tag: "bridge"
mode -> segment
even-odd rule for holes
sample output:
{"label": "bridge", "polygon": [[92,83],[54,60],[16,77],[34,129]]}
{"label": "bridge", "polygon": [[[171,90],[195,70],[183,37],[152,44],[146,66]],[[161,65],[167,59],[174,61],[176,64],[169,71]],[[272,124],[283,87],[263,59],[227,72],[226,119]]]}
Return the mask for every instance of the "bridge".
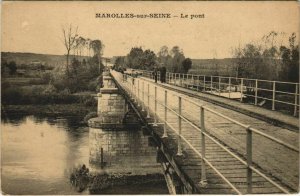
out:
{"label": "bridge", "polygon": [[[225,194],[292,193],[298,192],[299,182],[299,151],[298,118],[274,111],[250,105],[227,99],[233,97],[243,99],[243,84],[240,90],[240,96],[229,94],[227,98],[210,95],[199,92],[200,85],[195,85],[194,79],[188,80],[177,79],[175,75],[167,75],[168,84],[164,83],[156,83],[151,79],[151,73],[144,71],[138,78],[111,70],[110,75],[125,101],[132,107],[142,120],[145,129],[149,130],[155,139],[158,147],[158,158],[164,169],[165,176],[170,193]],[[208,85],[204,82],[206,86],[201,89],[214,88],[213,84]],[[122,116],[128,107],[123,106],[119,111],[123,111]],[[109,93],[117,93],[110,87]],[[219,86],[221,90],[221,81]]]}

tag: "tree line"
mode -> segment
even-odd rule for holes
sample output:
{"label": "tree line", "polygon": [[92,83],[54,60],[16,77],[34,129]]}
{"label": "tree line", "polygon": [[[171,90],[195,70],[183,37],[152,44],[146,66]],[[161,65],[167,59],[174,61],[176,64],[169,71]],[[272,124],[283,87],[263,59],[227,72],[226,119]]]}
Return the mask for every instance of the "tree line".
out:
{"label": "tree line", "polygon": [[179,73],[187,73],[192,66],[192,62],[190,58],[186,58],[184,54],[182,49],[178,46],[174,46],[170,51],[167,46],[162,46],[160,50],[156,55],[154,51],[148,49],[144,50],[140,47],[135,47],[131,48],[130,52],[125,56],[121,56],[116,58],[114,64],[114,68],[117,69],[131,68],[135,69],[152,70],[155,68],[165,67],[169,71]]}
{"label": "tree line", "polygon": [[293,82],[299,82],[299,46],[296,41],[296,34],[292,33],[288,38],[288,45],[283,44],[287,33],[271,31],[269,34],[265,35],[256,43],[248,43],[244,46],[235,48],[233,52],[234,62],[236,70],[236,77],[253,78],[271,80],[279,80]]}

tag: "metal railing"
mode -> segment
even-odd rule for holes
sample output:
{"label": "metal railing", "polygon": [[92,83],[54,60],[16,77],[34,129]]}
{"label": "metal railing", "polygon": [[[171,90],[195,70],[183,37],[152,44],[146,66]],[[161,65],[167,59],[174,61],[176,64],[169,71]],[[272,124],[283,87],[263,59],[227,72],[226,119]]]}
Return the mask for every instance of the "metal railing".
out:
{"label": "metal railing", "polygon": [[[206,164],[215,171],[215,173],[223,179],[225,183],[229,185],[238,195],[243,193],[227,179],[213,164],[213,163],[206,158],[206,140],[208,139],[221,148],[241,163],[247,167],[247,193],[252,193],[252,176],[254,172],[269,182],[284,193],[289,194],[289,190],[279,184],[253,166],[252,155],[252,144],[253,142],[252,137],[254,133],[285,147],[295,152],[300,153],[298,148],[283,141],[258,130],[226,116],[205,106],[195,102],[183,96],[152,83],[142,78],[137,80],[129,75],[125,77],[132,81],[122,81],[127,84],[127,89],[129,94],[133,100],[146,109],[148,119],[152,111],[153,115],[153,126],[157,126],[158,120],[162,121],[164,128],[162,138],[168,137],[167,130],[168,128],[177,134],[177,155],[182,156],[182,140],[201,158],[201,178],[200,185],[205,186],[207,182],[206,175]],[[210,112],[233,123],[242,127],[246,134],[246,155],[245,160],[230,150],[206,131],[205,122],[205,112]],[[195,148],[187,138],[182,135],[182,121],[187,123],[201,134],[201,152]],[[193,123],[193,121],[182,115],[182,99],[198,107],[199,113],[200,124]],[[178,117],[178,130],[168,121],[168,111],[174,114]],[[178,103],[175,109],[168,105],[168,94],[178,98]],[[163,102],[159,101],[157,94],[157,88],[164,92],[164,98]],[[157,106],[158,104],[164,107],[164,113],[163,117],[159,118]],[[118,80],[123,76],[119,73],[112,70],[112,75]],[[142,83],[143,89],[140,96],[139,90],[140,86],[140,80]],[[150,105],[150,100],[154,101],[154,112]],[[150,85],[154,90],[154,95],[150,95]],[[147,91],[145,91],[144,85],[147,85]],[[145,100],[145,96],[147,97],[147,101]]]}
{"label": "metal railing", "polygon": [[[278,105],[282,104],[286,107],[280,107],[282,108],[289,107],[289,111],[295,116],[297,116],[299,109],[299,90],[300,84],[298,83],[253,79],[232,77],[199,75],[189,74],[176,73],[166,72],[166,83],[191,89],[198,91],[201,91],[229,98],[230,99],[236,99],[243,103],[245,98],[251,98],[250,103],[261,106],[267,102],[271,102],[270,109],[275,110]],[[146,77],[153,79],[153,75],[152,72],[144,70],[137,70],[141,72],[145,78]],[[160,78],[160,73],[158,73],[158,81]]]}

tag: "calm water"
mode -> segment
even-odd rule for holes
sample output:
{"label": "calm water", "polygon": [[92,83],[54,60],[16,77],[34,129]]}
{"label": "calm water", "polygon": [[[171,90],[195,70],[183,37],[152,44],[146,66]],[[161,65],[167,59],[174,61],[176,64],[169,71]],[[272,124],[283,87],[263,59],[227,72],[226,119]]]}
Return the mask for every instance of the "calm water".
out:
{"label": "calm water", "polygon": [[[83,164],[87,165],[93,172],[99,172],[102,170],[109,172],[126,172],[134,174],[155,173],[161,172],[160,166],[156,163],[156,151],[154,147],[149,147],[148,142],[148,137],[143,135],[141,131],[121,131],[117,132],[109,131],[103,131],[99,129],[91,129],[81,126],[76,123],[80,119],[72,118],[39,118],[31,116],[27,116],[19,117],[16,116],[1,120],[1,134],[2,172],[1,177],[2,191],[8,194],[89,194],[89,190],[79,193],[70,185],[69,180],[70,170],[74,167]],[[108,190],[102,193],[109,194],[168,194],[165,184],[159,186],[153,185],[130,187],[121,186]],[[101,147],[103,151],[103,161],[105,165],[104,169],[100,167]]]}

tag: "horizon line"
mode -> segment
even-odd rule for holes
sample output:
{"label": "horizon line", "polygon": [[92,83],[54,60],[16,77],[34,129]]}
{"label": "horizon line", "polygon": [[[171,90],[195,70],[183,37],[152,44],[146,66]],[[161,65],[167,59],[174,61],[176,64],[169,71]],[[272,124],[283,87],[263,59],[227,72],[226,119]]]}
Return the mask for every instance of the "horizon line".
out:
{"label": "horizon line", "polygon": [[[42,53],[30,52],[10,51],[1,51],[1,53],[14,53],[33,54],[48,55],[64,56],[67,54],[56,54]],[[215,59],[232,59],[235,57],[229,57],[213,58],[201,58],[197,57],[199,58],[195,57],[197,58],[191,57],[187,57],[185,58],[196,59],[206,60]],[[127,55],[116,55],[112,56],[101,56],[104,58],[122,57],[124,57]],[[70,54],[70,56],[74,56],[72,55]],[[85,56],[83,57],[87,57],[89,56]]]}

